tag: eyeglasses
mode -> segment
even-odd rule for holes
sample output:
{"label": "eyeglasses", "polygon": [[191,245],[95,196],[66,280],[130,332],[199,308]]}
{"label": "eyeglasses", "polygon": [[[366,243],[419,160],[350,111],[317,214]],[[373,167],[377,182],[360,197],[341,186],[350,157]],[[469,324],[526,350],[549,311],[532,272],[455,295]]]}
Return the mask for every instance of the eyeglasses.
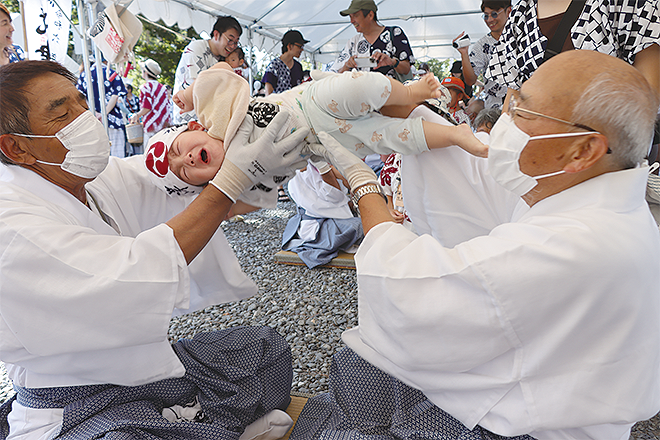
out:
{"label": "eyeglasses", "polygon": [[[507,111],[507,112],[513,120],[515,117],[517,112],[521,112],[530,114],[535,116],[549,119],[558,122],[573,126],[587,131],[599,133],[598,131],[586,125],[572,122],[546,115],[537,112],[522,108],[518,107],[518,102],[517,95],[515,92],[511,95]],[[612,152],[610,148],[608,148],[607,154]]]}
{"label": "eyeglasses", "polygon": [[301,49],[305,48],[303,47],[305,46],[298,43],[293,43],[294,45],[295,46]]}
{"label": "eyeglasses", "polygon": [[489,17],[496,19],[499,15],[504,10],[503,8],[497,11],[494,11],[489,14],[488,13],[484,13],[482,16],[484,20],[488,20]]}
{"label": "eyeglasses", "polygon": [[518,99],[514,93],[511,97],[507,110],[512,119],[515,117],[517,112],[522,112],[549,119],[562,123],[570,125],[584,130],[597,132],[597,130],[585,125],[568,121],[550,116],[526,109],[518,107]]}
{"label": "eyeglasses", "polygon": [[235,48],[239,46],[239,39],[230,39],[226,34],[222,34],[222,36],[226,39],[227,43],[226,46],[230,48]]}

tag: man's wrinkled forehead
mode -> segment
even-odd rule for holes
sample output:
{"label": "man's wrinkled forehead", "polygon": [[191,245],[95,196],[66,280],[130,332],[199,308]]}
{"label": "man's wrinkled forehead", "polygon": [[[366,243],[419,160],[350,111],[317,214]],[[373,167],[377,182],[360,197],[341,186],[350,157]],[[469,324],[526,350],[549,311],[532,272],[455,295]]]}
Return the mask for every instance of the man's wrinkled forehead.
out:
{"label": "man's wrinkled forehead", "polygon": [[48,73],[34,79],[28,83],[28,93],[30,104],[31,112],[42,112],[46,114],[58,112],[64,106],[74,101],[82,105],[86,106],[86,98],[66,77],[53,73]]}

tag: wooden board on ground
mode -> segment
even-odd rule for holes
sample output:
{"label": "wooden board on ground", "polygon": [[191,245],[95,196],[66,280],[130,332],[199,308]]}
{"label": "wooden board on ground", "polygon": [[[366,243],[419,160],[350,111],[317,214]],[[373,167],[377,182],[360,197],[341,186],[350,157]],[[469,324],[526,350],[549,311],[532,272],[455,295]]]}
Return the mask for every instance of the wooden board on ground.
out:
{"label": "wooden board on ground", "polygon": [[304,406],[308,399],[307,397],[303,397],[291,395],[291,402],[287,408],[286,413],[292,418],[294,423],[292,427],[286,434],[281,440],[288,440],[290,435]]}
{"label": "wooden board on ground", "polygon": [[[347,269],[355,269],[354,255],[340,251],[337,257],[336,257],[326,264],[320,267],[329,267]],[[274,255],[274,261],[281,264],[300,265],[304,265],[304,263],[295,252],[281,250]]]}

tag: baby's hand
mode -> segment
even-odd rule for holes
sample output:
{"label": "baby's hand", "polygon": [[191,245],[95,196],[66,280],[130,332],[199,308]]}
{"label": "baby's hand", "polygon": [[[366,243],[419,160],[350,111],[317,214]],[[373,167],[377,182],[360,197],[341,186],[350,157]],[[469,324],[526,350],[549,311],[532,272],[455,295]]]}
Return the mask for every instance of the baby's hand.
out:
{"label": "baby's hand", "polygon": [[404,214],[394,209],[388,207],[389,212],[392,217],[394,222],[399,224],[403,224],[405,218]]}
{"label": "baby's hand", "polygon": [[455,126],[456,134],[458,141],[456,144],[468,152],[478,157],[488,157],[488,146],[484,144],[476,138],[474,134],[468,125],[466,123]]}
{"label": "baby's hand", "polygon": [[174,94],[172,98],[174,103],[184,112],[188,112],[194,109],[193,103],[187,100],[186,95],[184,90],[181,90]]}

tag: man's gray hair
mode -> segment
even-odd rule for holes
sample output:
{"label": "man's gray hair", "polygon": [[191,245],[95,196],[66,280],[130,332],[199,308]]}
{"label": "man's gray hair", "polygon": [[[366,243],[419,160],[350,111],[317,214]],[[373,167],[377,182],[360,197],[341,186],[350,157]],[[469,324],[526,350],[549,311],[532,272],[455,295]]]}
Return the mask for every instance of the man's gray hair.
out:
{"label": "man's gray hair", "polygon": [[571,121],[585,125],[601,127],[608,138],[613,160],[623,169],[634,168],[646,157],[652,141],[654,124],[658,107],[658,103],[653,89],[646,84],[639,84],[629,78],[625,79],[609,72],[602,72],[586,87],[574,108]]}

